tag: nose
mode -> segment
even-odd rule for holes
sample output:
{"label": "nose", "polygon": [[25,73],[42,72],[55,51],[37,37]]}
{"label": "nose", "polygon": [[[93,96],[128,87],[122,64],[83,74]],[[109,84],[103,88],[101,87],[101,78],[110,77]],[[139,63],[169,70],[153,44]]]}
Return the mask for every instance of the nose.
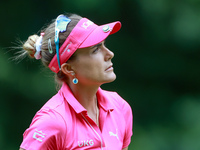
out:
{"label": "nose", "polygon": [[106,61],[110,60],[114,57],[114,53],[106,47],[105,48],[105,59]]}

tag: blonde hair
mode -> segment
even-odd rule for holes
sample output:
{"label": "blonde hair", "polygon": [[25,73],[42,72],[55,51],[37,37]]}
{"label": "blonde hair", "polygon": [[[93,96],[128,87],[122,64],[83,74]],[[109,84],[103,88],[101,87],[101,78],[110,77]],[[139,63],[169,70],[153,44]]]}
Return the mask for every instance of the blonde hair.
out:
{"label": "blonde hair", "polygon": [[[44,33],[44,34],[41,45],[41,60],[44,65],[44,66],[48,67],[49,64],[56,53],[56,48],[54,40],[55,34],[55,19],[54,19],[51,24],[42,30],[40,31]],[[71,19],[71,22],[68,24],[67,29],[65,32],[59,34],[59,48],[63,44],[66,39],[71,32],[72,30],[80,20],[82,17],[78,15],[74,14],[70,14],[66,16]],[[36,52],[35,44],[39,37],[38,35],[31,35],[23,45],[23,50],[27,51],[26,52],[30,57],[34,58],[34,55]],[[56,75],[55,77],[57,82],[59,83],[67,80],[67,77],[61,72],[63,71],[59,71]],[[53,52],[50,53],[48,49],[48,43],[49,39],[51,40],[51,44]]]}

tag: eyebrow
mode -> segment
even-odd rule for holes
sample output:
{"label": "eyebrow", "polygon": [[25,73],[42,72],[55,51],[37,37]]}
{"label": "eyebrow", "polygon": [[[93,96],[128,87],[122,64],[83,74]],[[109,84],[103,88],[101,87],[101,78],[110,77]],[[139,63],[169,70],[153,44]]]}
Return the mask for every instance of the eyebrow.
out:
{"label": "eyebrow", "polygon": [[94,47],[98,47],[102,45],[104,42],[105,44],[105,40],[100,43],[91,47],[92,50]]}

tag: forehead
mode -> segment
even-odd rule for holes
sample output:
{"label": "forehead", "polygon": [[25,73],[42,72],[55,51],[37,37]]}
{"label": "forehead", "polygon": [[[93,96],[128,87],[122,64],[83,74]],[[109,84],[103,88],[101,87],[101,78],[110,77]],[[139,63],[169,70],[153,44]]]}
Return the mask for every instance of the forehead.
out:
{"label": "forehead", "polygon": [[105,43],[105,40],[93,46],[92,46],[88,48],[92,48],[100,46]]}
{"label": "forehead", "polygon": [[93,46],[84,48],[77,49],[75,53],[80,53],[83,52],[81,53],[88,52],[90,50],[91,50],[104,44],[106,42],[104,41],[101,42]]}
{"label": "forehead", "polygon": [[82,48],[77,49],[73,55],[71,56],[70,60],[76,60],[77,57],[83,55],[87,56],[88,55],[89,55],[92,50],[102,45],[104,45],[105,41],[105,40],[95,45],[90,47]]}

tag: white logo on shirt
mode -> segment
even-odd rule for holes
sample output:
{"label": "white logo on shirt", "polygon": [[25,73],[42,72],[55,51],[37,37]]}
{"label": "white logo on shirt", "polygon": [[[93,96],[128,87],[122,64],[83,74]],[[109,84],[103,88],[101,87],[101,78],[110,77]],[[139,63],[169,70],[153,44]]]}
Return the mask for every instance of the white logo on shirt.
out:
{"label": "white logo on shirt", "polygon": [[90,146],[94,145],[94,141],[91,139],[92,140],[88,140],[78,141],[78,145],[79,147],[86,146]]}
{"label": "white logo on shirt", "polygon": [[119,141],[119,138],[117,134],[118,134],[118,130],[116,128],[116,134],[112,133],[114,132],[109,131],[109,135],[111,136],[115,136]]}
{"label": "white logo on shirt", "polygon": [[91,25],[94,24],[92,21],[88,20],[88,21],[83,23],[81,26],[86,29]]}
{"label": "white logo on shirt", "polygon": [[33,135],[33,138],[41,142],[42,142],[43,138],[45,138],[45,134],[41,131],[36,130]]}

